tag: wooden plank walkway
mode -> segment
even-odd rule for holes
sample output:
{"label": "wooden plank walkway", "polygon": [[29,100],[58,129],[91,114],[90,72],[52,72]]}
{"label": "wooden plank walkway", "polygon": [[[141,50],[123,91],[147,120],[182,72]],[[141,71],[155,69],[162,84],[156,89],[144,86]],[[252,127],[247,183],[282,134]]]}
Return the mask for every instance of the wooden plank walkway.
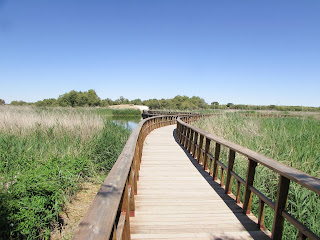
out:
{"label": "wooden plank walkway", "polygon": [[153,131],[146,139],[144,146],[138,184],[138,195],[135,196],[135,202],[136,206],[135,217],[130,217],[131,233],[131,239],[260,239],[271,239],[266,234],[258,229],[256,222],[256,218],[252,215],[244,215],[241,209],[230,196],[226,195],[218,183],[214,182],[207,172],[193,159],[191,155],[186,153],[183,149],[177,142],[173,133],[176,125],[159,128]]}

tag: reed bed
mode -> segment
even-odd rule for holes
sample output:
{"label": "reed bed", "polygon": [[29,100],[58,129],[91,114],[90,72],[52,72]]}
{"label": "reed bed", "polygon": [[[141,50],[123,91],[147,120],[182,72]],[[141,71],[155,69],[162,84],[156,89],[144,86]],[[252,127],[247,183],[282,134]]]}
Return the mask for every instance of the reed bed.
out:
{"label": "reed bed", "polygon": [[[246,116],[236,113],[226,113],[197,121],[194,125],[209,132],[214,135],[221,137],[245,147],[307,173],[320,179],[320,122],[316,117],[308,116],[296,118],[282,118],[270,117]],[[318,195],[295,183],[291,183],[289,192],[287,209],[291,214],[319,236],[320,234],[320,199]],[[254,186],[273,201],[275,201],[278,187],[278,175],[267,168],[259,165],[256,171]],[[237,154],[234,167],[235,172],[245,179],[247,168],[247,159]],[[297,230],[289,223],[285,220],[285,226],[283,239],[297,239]],[[265,224],[268,229],[272,230],[273,214],[273,210],[266,206]],[[257,217],[258,213],[258,199],[254,194],[252,206],[252,211]],[[227,159],[228,150],[223,147],[220,158],[223,163],[227,165]],[[236,193],[236,183],[233,179],[233,193]],[[242,187],[242,199],[245,191]]]}
{"label": "reed bed", "polygon": [[49,239],[51,230],[61,223],[60,215],[66,205],[80,188],[83,181],[101,181],[112,167],[123,147],[131,131],[107,119],[95,109],[47,108],[0,106],[0,239]]}

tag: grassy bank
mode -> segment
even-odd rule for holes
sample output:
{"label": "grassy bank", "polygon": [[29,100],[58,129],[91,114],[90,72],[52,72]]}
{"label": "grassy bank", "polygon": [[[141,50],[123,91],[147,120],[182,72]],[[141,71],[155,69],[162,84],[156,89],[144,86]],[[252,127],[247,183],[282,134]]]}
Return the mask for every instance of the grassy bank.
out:
{"label": "grassy bank", "polygon": [[0,239],[46,239],[50,237],[50,232],[60,221],[59,213],[64,210],[65,205],[81,187],[81,183],[85,181],[100,181],[112,167],[123,147],[131,131],[104,118],[96,109],[73,109],[53,108],[49,109],[24,107],[0,107],[0,208]]}
{"label": "grassy bank", "polygon": [[[220,115],[199,121],[195,125],[215,135],[219,136],[279,161],[307,173],[315,177],[320,178],[320,121],[311,116],[306,117],[294,118],[249,117],[234,113]],[[320,200],[319,196],[308,190],[294,183],[290,183],[288,202],[288,211],[299,220],[319,236],[320,216],[319,217],[320,205]],[[259,165],[256,171],[254,186],[275,202],[278,185],[278,175],[267,168]],[[245,179],[247,167],[247,159],[237,155],[235,162],[235,172]],[[291,224],[285,221],[284,239],[297,239],[297,232]],[[266,206],[266,214],[265,225],[270,231],[272,228],[273,210]],[[258,216],[258,198],[254,196],[253,200],[252,209],[253,213]],[[221,159],[227,166],[227,156],[228,150],[222,147]],[[233,192],[236,193],[236,185],[234,179],[233,188]],[[242,199],[244,194],[242,188]]]}

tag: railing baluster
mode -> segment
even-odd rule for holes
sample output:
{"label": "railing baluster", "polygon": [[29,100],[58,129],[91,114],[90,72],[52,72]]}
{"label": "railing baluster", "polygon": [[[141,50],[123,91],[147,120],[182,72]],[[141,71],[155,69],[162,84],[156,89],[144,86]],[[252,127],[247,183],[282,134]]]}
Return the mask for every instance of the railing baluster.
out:
{"label": "railing baluster", "polygon": [[245,191],[243,207],[243,213],[245,214],[249,214],[251,209],[252,193],[249,187],[252,186],[253,186],[255,171],[257,164],[256,162],[250,159],[249,158],[248,166],[246,182],[245,187]]}
{"label": "railing baluster", "polygon": [[212,176],[213,172],[213,158],[209,157],[208,161],[209,159],[209,168],[208,166],[209,170],[209,175]]}
{"label": "railing baluster", "polygon": [[191,146],[192,148],[192,144],[194,133],[194,132],[191,128],[190,130],[190,136],[189,138],[190,140],[189,139],[188,150],[191,155],[192,150]]}
{"label": "railing baluster", "polygon": [[[130,217],[129,219],[130,211],[130,202],[129,204],[130,195],[129,186],[128,181],[127,181],[124,192],[123,198],[121,211],[121,215],[119,216],[124,215],[125,217],[125,218],[122,235],[120,239],[130,239]],[[118,240],[118,235],[117,238]]]}
{"label": "railing baluster", "polygon": [[224,170],[222,166],[221,169],[221,179],[220,183],[221,187],[224,187]]}
{"label": "railing baluster", "polygon": [[135,193],[134,184],[134,172],[132,168],[131,171],[129,178],[129,192],[130,192],[129,196],[130,196],[129,201],[129,205],[130,213],[129,211],[130,217],[136,216],[135,215],[135,202],[134,197]]}
{"label": "railing baluster", "polygon": [[206,138],[205,150],[204,155],[204,163],[203,161],[204,170],[207,170],[207,164],[208,154],[210,146],[210,139],[208,138]]}
{"label": "railing baluster", "polygon": [[226,182],[225,193],[230,194],[232,189],[232,178],[231,171],[233,171],[234,165],[235,155],[235,151],[234,151],[230,149],[229,152],[229,156],[227,172]]}
{"label": "railing baluster", "polygon": [[192,156],[195,157],[197,153],[197,147],[196,147],[198,140],[198,132],[195,132],[194,141],[193,147],[193,151]]}
{"label": "railing baluster", "polygon": [[189,136],[191,129],[187,127],[186,134],[185,142],[184,143],[184,147],[187,149],[189,138]]}
{"label": "railing baluster", "polygon": [[280,175],[279,180],[277,198],[274,216],[273,226],[272,233],[272,239],[281,239],[282,237],[283,229],[284,219],[282,215],[282,210],[286,209],[287,198],[289,189],[290,181],[289,179],[285,177]]}
{"label": "railing baluster", "polygon": [[135,170],[134,179],[134,194],[137,195],[137,182],[139,178],[139,167],[140,169],[139,163],[137,151],[138,151],[138,144],[137,144],[135,149],[134,158],[134,172]]}
{"label": "railing baluster", "polygon": [[202,153],[203,141],[204,137],[201,133],[200,135],[199,150],[198,151],[197,160],[199,164],[201,163],[201,159]]}
{"label": "railing baluster", "polygon": [[180,139],[179,140],[181,144],[183,140],[183,136],[185,127],[182,125],[180,125]]}
{"label": "railing baluster", "polygon": [[220,152],[220,145],[221,144],[217,143],[216,142],[215,149],[214,163],[213,176],[214,180],[217,180],[218,174],[218,168],[217,161],[219,160]]}
{"label": "railing baluster", "polygon": [[241,193],[241,185],[240,181],[237,180],[237,186],[236,199],[236,203],[240,203],[241,199],[240,201]]}
{"label": "railing baluster", "polygon": [[260,198],[259,201],[259,205],[258,220],[258,226],[261,230],[262,229],[264,228],[264,224],[265,210],[265,205],[264,200],[263,202]]}

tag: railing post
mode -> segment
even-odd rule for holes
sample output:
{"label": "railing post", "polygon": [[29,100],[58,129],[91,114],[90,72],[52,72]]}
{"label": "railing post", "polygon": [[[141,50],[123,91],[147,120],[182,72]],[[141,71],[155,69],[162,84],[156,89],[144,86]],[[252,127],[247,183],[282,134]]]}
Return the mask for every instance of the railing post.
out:
{"label": "railing post", "polygon": [[189,139],[188,150],[190,154],[192,152],[192,148],[190,147],[192,147],[192,143],[194,135],[194,132],[191,128],[190,131],[190,136],[189,137],[190,141]]}
{"label": "railing post", "polygon": [[272,239],[281,239],[282,237],[283,229],[284,219],[282,215],[282,210],[286,210],[287,198],[289,189],[290,181],[289,179],[285,177],[280,175],[279,180],[277,197],[275,209],[274,214],[274,218],[272,232]]}
{"label": "railing post", "polygon": [[241,185],[240,181],[237,180],[237,184],[236,199],[236,203],[240,203],[240,199],[241,189]]}
{"label": "railing post", "polygon": [[195,132],[194,138],[193,149],[192,155],[194,158],[197,152],[197,147],[196,147],[198,139],[198,132]]}
{"label": "railing post", "polygon": [[184,147],[187,149],[189,139],[190,129],[191,128],[185,127],[187,128],[186,131],[186,135],[184,143]]}
{"label": "railing post", "polygon": [[225,193],[230,194],[232,189],[232,178],[231,171],[233,171],[234,165],[235,155],[235,151],[234,151],[230,149],[229,152],[229,157],[228,164],[227,175],[226,182]]}
{"label": "railing post", "polygon": [[[135,191],[134,194],[137,195],[137,181],[139,180],[139,176],[140,162],[138,151],[139,151],[139,143],[137,142],[135,151],[134,156],[135,171],[134,186]],[[139,141],[139,138],[138,139]]]}
{"label": "railing post", "polygon": [[134,217],[135,215],[135,202],[134,197],[135,193],[134,174],[135,176],[134,169],[131,168],[131,170],[129,176],[129,187],[130,195],[129,193],[130,198],[129,201],[129,205],[130,213],[129,211],[130,217]]}
{"label": "railing post", "polygon": [[222,146],[218,143],[216,143],[215,148],[214,164],[213,175],[214,180],[217,180],[218,174],[218,168],[217,161],[219,160],[220,152],[220,146]]}
{"label": "railing post", "polygon": [[250,189],[250,186],[253,186],[255,171],[256,165],[257,167],[257,162],[256,162],[253,160],[249,159],[248,165],[247,178],[246,177],[245,191],[243,207],[243,213],[245,214],[249,214],[251,209],[252,195],[252,193]]}
{"label": "railing post", "polygon": [[127,180],[127,182],[124,191],[123,199],[122,204],[121,213],[125,218],[123,229],[121,236],[117,236],[117,238],[121,237],[121,239],[131,239],[130,236],[130,219],[129,217],[130,207],[129,203],[130,199],[129,200],[130,195],[129,190],[129,185]]}
{"label": "railing post", "polygon": [[201,163],[201,157],[202,153],[203,141],[204,137],[201,133],[200,135],[200,140],[199,144],[198,151],[197,159],[198,163]]}
{"label": "railing post", "polygon": [[181,142],[180,140],[181,145],[185,146],[184,145],[185,139],[186,139],[186,135],[187,127],[183,125],[182,124],[182,129]]}
{"label": "railing post", "polygon": [[209,139],[206,137],[205,151],[204,156],[204,163],[203,161],[204,170],[207,170],[207,162],[208,156],[210,145],[210,139]]}
{"label": "railing post", "polygon": [[258,220],[258,226],[261,230],[262,229],[264,228],[264,224],[265,210],[265,204],[260,198],[259,201],[259,205]]}
{"label": "railing post", "polygon": [[177,137],[180,142],[180,134],[181,128],[180,130],[180,125],[181,124],[177,123],[176,134]]}

